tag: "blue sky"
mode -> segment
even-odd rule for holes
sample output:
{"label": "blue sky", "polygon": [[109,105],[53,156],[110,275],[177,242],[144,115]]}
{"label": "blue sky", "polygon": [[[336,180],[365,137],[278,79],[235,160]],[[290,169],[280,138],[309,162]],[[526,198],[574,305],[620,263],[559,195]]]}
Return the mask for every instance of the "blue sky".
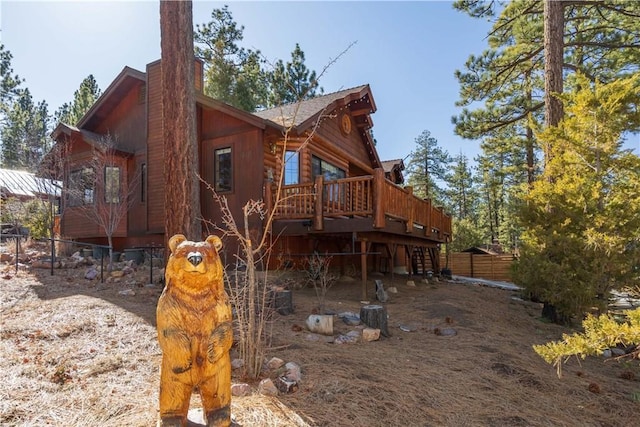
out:
{"label": "blue sky", "polygon": [[[372,118],[381,159],[404,158],[413,148],[415,138],[426,128],[450,154],[465,153],[470,159],[479,153],[479,142],[464,140],[454,135],[450,117],[460,111],[453,105],[458,98],[458,84],[453,74],[456,69],[462,69],[469,54],[479,54],[486,46],[485,37],[490,25],[453,10],[451,1],[390,2],[227,2],[193,1],[194,25],[209,22],[212,10],[227,4],[236,22],[245,26],[243,46],[260,50],[269,61],[288,60],[297,41],[305,53],[307,67],[319,71],[351,44],[355,43],[323,76],[320,82],[326,93],[369,83],[378,109]],[[13,55],[12,67],[23,79],[36,101],[47,100],[51,114],[62,104],[71,100],[81,81],[90,74],[94,75],[101,89],[105,89],[126,65],[144,72],[146,64],[160,58],[159,1],[111,2],[77,1],[0,1],[0,40]]]}

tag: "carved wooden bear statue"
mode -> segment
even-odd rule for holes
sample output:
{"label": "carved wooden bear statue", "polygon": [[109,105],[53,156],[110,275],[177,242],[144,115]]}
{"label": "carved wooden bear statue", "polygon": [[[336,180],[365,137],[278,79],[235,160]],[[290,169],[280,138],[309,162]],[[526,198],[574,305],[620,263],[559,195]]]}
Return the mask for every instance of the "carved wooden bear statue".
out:
{"label": "carved wooden bear statue", "polygon": [[163,355],[162,360],[159,398],[160,416],[160,426],[186,426],[191,393],[195,390],[199,390],[208,426],[230,426],[231,368],[229,351],[233,341],[232,312],[228,297],[224,289],[222,264],[218,252],[223,244],[218,236],[210,236],[203,242],[187,241],[184,235],[177,234],[169,240],[170,255],[165,272],[165,287],[157,306],[157,323],[158,339]]}

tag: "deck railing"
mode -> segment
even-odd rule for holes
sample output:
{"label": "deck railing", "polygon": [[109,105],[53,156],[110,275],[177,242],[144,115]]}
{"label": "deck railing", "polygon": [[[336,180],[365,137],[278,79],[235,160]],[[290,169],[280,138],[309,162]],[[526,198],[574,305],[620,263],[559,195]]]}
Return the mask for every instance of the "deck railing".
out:
{"label": "deck railing", "polygon": [[414,196],[411,187],[402,188],[385,179],[383,169],[374,169],[374,176],[361,176],[325,182],[322,176],[317,176],[314,183],[287,185],[282,187],[282,196],[279,202],[274,205],[276,186],[268,181],[265,186],[265,200],[268,209],[275,209],[275,219],[311,219],[315,230],[324,230],[324,218],[347,217],[372,217],[374,229],[383,229],[388,218],[404,222],[406,233],[413,233],[417,227],[426,238],[444,242],[451,233],[451,219],[440,207],[433,207],[430,200],[424,200]]}

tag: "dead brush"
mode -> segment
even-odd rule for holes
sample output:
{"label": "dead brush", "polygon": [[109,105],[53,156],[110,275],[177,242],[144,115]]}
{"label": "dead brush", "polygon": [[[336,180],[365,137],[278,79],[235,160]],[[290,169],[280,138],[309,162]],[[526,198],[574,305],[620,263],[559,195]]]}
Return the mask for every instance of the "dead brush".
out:
{"label": "dead brush", "polygon": [[336,275],[330,272],[330,265],[332,257],[325,255],[321,255],[315,252],[305,260],[305,270],[307,277],[307,283],[313,286],[318,302],[318,309],[321,314],[324,313],[326,299],[326,295],[328,291],[338,278]]}

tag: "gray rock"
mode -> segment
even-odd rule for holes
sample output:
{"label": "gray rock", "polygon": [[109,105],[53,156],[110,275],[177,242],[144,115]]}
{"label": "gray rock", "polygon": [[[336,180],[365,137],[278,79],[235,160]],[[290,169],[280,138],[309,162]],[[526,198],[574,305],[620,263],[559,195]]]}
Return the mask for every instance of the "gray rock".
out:
{"label": "gray rock", "polygon": [[384,286],[381,280],[375,280],[376,290],[376,296],[377,300],[383,303],[387,302],[389,299],[388,293],[384,290]]}
{"label": "gray rock", "polygon": [[335,338],[333,342],[335,343],[333,344],[354,344],[356,343],[360,340],[361,334],[359,331],[351,331],[346,334],[342,334]]}
{"label": "gray rock", "polygon": [[286,370],[286,374],[283,376],[289,381],[291,381],[296,383],[300,381],[301,379],[301,367],[297,364],[294,362],[288,362],[285,366]]}
{"label": "gray rock", "polygon": [[239,358],[235,358],[237,359],[233,359],[231,362],[232,369],[238,369],[243,367],[244,365],[244,360],[243,360]]}
{"label": "gray rock", "polygon": [[361,324],[361,321],[358,314],[350,312],[346,312],[338,314],[338,317],[342,319],[344,323],[350,326],[356,326]]}
{"label": "gray rock", "polygon": [[623,349],[617,347],[613,347],[615,348],[610,349],[613,356],[622,356],[626,354],[626,351]]}
{"label": "gray rock", "polygon": [[85,274],[85,279],[90,280],[94,280],[98,275],[98,271],[94,268],[89,268]]}
{"label": "gray rock", "polygon": [[457,331],[453,328],[435,328],[434,333],[439,336],[453,336],[457,335]]}

